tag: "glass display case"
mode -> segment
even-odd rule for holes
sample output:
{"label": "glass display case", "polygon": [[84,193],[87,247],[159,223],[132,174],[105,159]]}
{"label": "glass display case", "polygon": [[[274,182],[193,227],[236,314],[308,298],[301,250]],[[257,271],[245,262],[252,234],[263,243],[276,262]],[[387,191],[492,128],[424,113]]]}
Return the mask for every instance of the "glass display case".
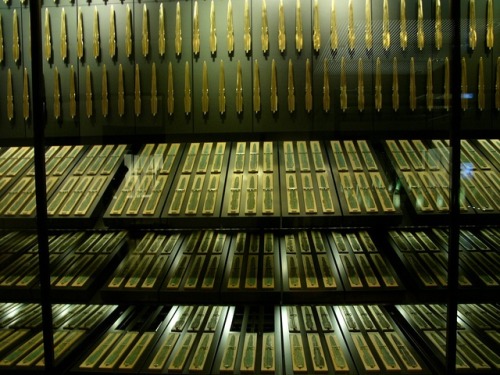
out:
{"label": "glass display case", "polygon": [[121,373],[299,374],[308,373],[496,373],[499,369],[500,202],[500,2],[491,0],[295,0],[133,0],[33,2],[10,0],[0,6],[0,372]]}

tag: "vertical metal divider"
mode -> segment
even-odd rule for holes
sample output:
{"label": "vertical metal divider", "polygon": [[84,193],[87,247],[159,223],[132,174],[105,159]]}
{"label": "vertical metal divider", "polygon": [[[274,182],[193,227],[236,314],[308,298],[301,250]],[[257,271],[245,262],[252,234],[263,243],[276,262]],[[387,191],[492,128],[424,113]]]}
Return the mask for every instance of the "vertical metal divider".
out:
{"label": "vertical metal divider", "polygon": [[36,207],[39,263],[41,290],[41,301],[45,370],[46,374],[52,374],[54,365],[54,351],[52,325],[52,313],[50,279],[50,269],[47,220],[46,178],[45,173],[45,136],[44,132],[46,120],[45,107],[46,101],[43,80],[41,28],[41,0],[32,0],[29,2],[30,18],[32,72],[31,80],[32,86],[32,107],[33,115],[35,179],[36,195]]}
{"label": "vertical metal divider", "polygon": [[[460,190],[461,116],[461,107],[460,103],[461,89],[459,80],[451,79],[451,99],[452,107],[450,133],[451,158],[450,159],[450,185],[451,189],[450,196],[450,205],[449,226],[450,230],[448,248],[447,312],[446,345],[446,374],[456,374],[456,354],[457,340],[458,278],[459,256],[460,212]],[[452,56],[451,63],[451,76],[456,78],[460,76],[461,64],[460,65],[461,55],[460,30],[461,20],[461,1],[455,1],[450,3],[451,9],[451,18],[453,22]]]}

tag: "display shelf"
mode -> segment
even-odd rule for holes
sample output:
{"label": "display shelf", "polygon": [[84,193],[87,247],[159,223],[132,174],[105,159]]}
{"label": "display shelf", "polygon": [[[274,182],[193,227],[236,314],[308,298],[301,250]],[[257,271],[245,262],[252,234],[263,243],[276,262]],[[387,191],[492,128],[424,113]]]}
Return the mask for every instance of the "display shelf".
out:
{"label": "display shelf", "polygon": [[125,164],[128,170],[120,186],[113,196],[112,200],[103,217],[105,224],[114,227],[133,226],[137,227],[146,226],[160,226],[160,214],[165,203],[166,197],[171,188],[172,182],[177,170],[178,165],[185,146],[177,143],[168,144],[163,143],[159,144],[145,144],[137,155],[126,155]]}
{"label": "display shelf", "polygon": [[161,215],[162,224],[170,228],[197,227],[220,227],[220,223],[215,219],[220,217],[220,209],[226,183],[227,169],[230,151],[230,144],[225,142],[206,142],[202,143],[192,143],[187,146],[179,166],[179,171],[176,175]]}
{"label": "display shelf", "polygon": [[[39,305],[29,304],[10,303],[0,305],[1,324],[0,335],[2,342],[0,346],[0,371],[7,371],[11,373],[43,373],[44,367],[42,333],[41,329],[42,325],[41,309]],[[111,319],[116,318],[117,306],[107,305],[57,305],[53,306],[55,368],[62,372],[69,362],[74,360],[74,355],[86,345],[92,337],[96,335]]]}
{"label": "display shelf", "polygon": [[[469,325],[470,320],[466,323],[461,318],[466,310],[470,314],[471,311],[480,313],[485,311],[482,305],[467,305],[467,307],[459,304],[458,329],[457,356],[456,369],[457,373],[497,373],[500,366],[500,357],[495,353],[498,353],[498,342],[494,342],[490,336],[477,331]],[[443,366],[445,360],[444,355],[446,351],[446,329],[446,306],[442,305],[408,305],[406,306],[397,306],[397,310],[408,323],[419,337],[420,340],[432,350]],[[499,312],[497,308],[487,304],[486,311],[493,308],[493,311]],[[489,318],[485,312],[481,317],[486,320]]]}

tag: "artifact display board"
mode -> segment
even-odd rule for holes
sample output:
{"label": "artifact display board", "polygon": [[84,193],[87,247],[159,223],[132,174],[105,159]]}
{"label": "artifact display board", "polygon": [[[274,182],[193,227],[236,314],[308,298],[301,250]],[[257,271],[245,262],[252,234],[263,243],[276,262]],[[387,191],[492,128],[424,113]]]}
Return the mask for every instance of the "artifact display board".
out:
{"label": "artifact display board", "polygon": [[[391,246],[395,251],[401,266],[407,269],[406,276],[410,276],[405,281],[417,289],[423,298],[432,298],[439,301],[445,296],[447,283],[448,235],[445,230],[437,228],[430,230],[391,230],[388,234],[388,239]],[[466,300],[479,294],[486,300],[491,299],[499,287],[498,262],[499,264],[498,243],[499,235],[495,229],[488,229],[476,230],[462,229],[460,235],[460,264],[458,281],[460,290],[458,298]]]}
{"label": "artifact display board", "polygon": [[[42,337],[42,324],[41,309],[39,305],[14,303],[2,303],[0,307],[0,371],[6,371],[10,373],[19,372],[41,372],[44,368],[44,353]],[[54,351],[56,369],[60,369],[80,350],[86,340],[100,330],[117,309],[117,306],[105,305],[57,305],[53,305]]]}
{"label": "artifact display board", "polygon": [[[8,149],[2,154],[3,158],[0,161],[0,173],[2,189],[0,189],[0,193],[4,193],[0,198],[0,223],[5,227],[14,226],[35,227],[35,214],[36,208],[34,162],[34,151],[32,147],[13,147]],[[85,151],[86,146],[52,146],[46,149],[46,175],[47,197],[50,198],[59,188],[71,170],[80,159]]]}
{"label": "artifact display board", "polygon": [[183,145],[176,143],[169,144],[163,143],[159,144],[147,144],[139,151],[138,155],[125,155],[124,162],[128,170],[119,188],[115,193],[109,206],[104,215],[104,220],[107,225],[122,227],[133,221],[133,226],[158,226],[160,221],[160,215],[177,169],[183,150]]}
{"label": "artifact display board", "polygon": [[278,148],[276,142],[233,142],[227,177],[227,186],[221,213],[221,223],[226,227],[236,226],[243,227],[254,227],[261,226],[273,228],[280,225],[281,212],[279,182]]}
{"label": "artifact display board", "polygon": [[[49,236],[49,255],[52,269],[50,282],[52,286],[52,297],[54,301],[88,301],[100,286],[104,276],[109,270],[115,268],[116,259],[120,257],[120,253],[126,242],[126,232],[113,232],[88,234],[84,232],[69,232],[62,234]],[[10,236],[2,236],[2,254],[9,254],[15,252],[0,272],[0,290],[11,300],[17,300],[21,301],[41,299],[39,283],[38,248],[34,235],[24,235]]]}
{"label": "artifact display board", "polygon": [[386,222],[395,224],[401,220],[401,209],[394,201],[394,188],[387,180],[383,169],[372,147],[364,140],[353,141],[347,140],[345,141],[331,141],[327,148],[332,167],[335,183],[338,189],[343,215],[343,220],[346,225],[361,225],[365,222],[373,222],[383,215]]}
{"label": "artifact display board", "polygon": [[208,227],[219,226],[214,219],[220,217],[220,209],[226,181],[228,160],[230,151],[228,142],[206,143],[191,143],[185,146],[185,151],[183,155],[171,189],[169,193],[161,215],[162,223],[170,228],[175,227]]}
{"label": "artifact display board", "polygon": [[221,298],[222,302],[231,301],[235,303],[248,303],[253,302],[258,303],[263,300],[272,301],[280,301],[282,297],[281,270],[279,238],[272,232],[257,233],[253,232],[238,232],[230,236],[231,244],[228,253],[221,289]]}
{"label": "artifact display board", "polygon": [[279,142],[280,184],[281,188],[283,224],[285,227],[304,226],[308,227],[318,225],[334,225],[340,223],[341,212],[336,189],[323,147],[319,141],[299,141],[295,142],[289,141]]}
{"label": "artifact display board", "polygon": [[[493,336],[489,335],[478,326],[493,328],[499,312],[498,306],[490,305],[459,305],[457,348],[457,357],[456,368],[458,372],[496,374],[500,368],[499,343],[494,337],[498,337],[498,328]],[[410,325],[416,333],[435,354],[443,364],[445,359],[446,345],[446,305],[407,305],[405,306],[397,306],[397,310]],[[462,315],[466,319],[461,319]],[[475,319],[480,317],[480,321]]]}

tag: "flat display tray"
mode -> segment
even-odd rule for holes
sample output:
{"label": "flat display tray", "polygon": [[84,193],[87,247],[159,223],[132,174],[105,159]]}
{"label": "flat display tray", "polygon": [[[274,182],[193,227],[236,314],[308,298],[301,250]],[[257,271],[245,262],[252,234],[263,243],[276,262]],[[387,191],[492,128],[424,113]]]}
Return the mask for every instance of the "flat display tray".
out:
{"label": "flat display tray", "polygon": [[[280,175],[280,185],[282,212],[282,228],[305,227],[327,227],[340,225],[342,221],[342,214],[339,202],[337,189],[332,178],[332,173],[329,167],[327,157],[323,145],[319,142],[319,149],[317,153],[322,156],[323,166],[317,167],[313,153],[310,144],[313,142],[290,141],[288,142],[279,142],[278,147],[279,153]],[[324,173],[324,179],[328,186],[328,190],[323,190],[325,194],[329,194],[333,208],[333,212],[325,212],[322,207],[322,200],[318,179],[318,173]],[[312,192],[315,202],[315,209],[308,213],[305,210],[305,199],[304,194],[308,191]],[[292,194],[295,190],[298,208],[296,211],[289,208],[288,195],[289,190]],[[304,189],[304,181],[309,181],[310,186]],[[293,152],[287,152],[290,144],[293,148]],[[299,145],[305,145],[304,149],[299,149]],[[293,163],[291,159],[289,155],[293,155]],[[307,156],[308,163],[305,162]]]}
{"label": "flat display tray", "polygon": [[[386,176],[386,172],[382,166],[374,149],[368,141],[351,141],[360,163],[356,166],[353,165],[346,145],[346,141],[335,141],[325,141],[324,147],[326,148],[331,168],[334,181],[337,188],[340,205],[342,209],[343,221],[343,225],[348,226],[373,225],[377,226],[382,223],[391,225],[395,225],[401,222],[402,218],[402,212],[400,207],[394,194],[393,187],[389,182]],[[349,208],[342,184],[341,173],[348,173],[354,187],[354,196],[359,205],[359,212],[350,212]],[[362,173],[364,176],[369,186],[369,192],[372,196],[377,210],[376,212],[368,212],[364,203],[361,191],[356,180],[355,173]],[[395,210],[384,212],[382,203],[377,193],[377,188],[373,182],[370,173],[379,173],[382,182]],[[332,142],[338,142],[342,151],[344,157],[346,169],[341,171],[337,166],[335,154],[332,146]],[[363,156],[363,151],[360,147],[359,142],[363,142],[368,147],[374,166],[369,167],[366,163]]]}
{"label": "flat display tray", "polygon": [[[194,144],[186,144],[184,152],[170,190],[160,217],[162,227],[175,228],[222,228],[220,221],[220,209],[225,188],[227,168],[231,146],[230,142],[220,142],[225,144],[224,151],[220,165],[220,171],[212,170],[214,160],[219,157],[217,153],[218,143],[214,142],[200,143],[196,154],[190,155],[190,147]],[[210,188],[212,176],[218,176],[218,187],[216,188],[214,208],[213,212],[203,214],[204,203],[207,197],[207,192]],[[199,191],[199,201],[195,211],[191,214],[186,213],[189,203],[190,194],[194,191]],[[181,190],[184,190],[184,195],[180,204],[178,213],[169,213],[176,194]],[[213,144],[208,155],[203,154],[204,147],[209,143]],[[202,158],[207,158],[205,161],[205,168],[200,168],[200,162]],[[201,183],[201,178],[203,181],[200,187],[196,187],[195,184]],[[186,165],[188,166],[192,163],[192,168],[185,169]],[[179,187],[184,183],[184,188]]]}
{"label": "flat display tray", "polygon": [[[60,215],[58,214],[48,217],[48,223],[51,228],[89,228],[93,227],[100,214],[106,205],[110,198],[109,197],[112,185],[121,180],[125,170],[123,163],[123,155],[127,152],[127,148],[125,148],[121,155],[118,156],[119,160],[115,164],[109,174],[105,175],[98,174],[90,176],[94,178],[101,177],[105,177],[105,180],[100,189],[96,192],[93,200],[85,215],[77,215],[73,214],[69,215]],[[82,176],[77,176],[81,178],[88,176],[86,173]],[[55,193],[60,189],[59,188],[53,192]],[[116,150],[115,146],[112,152]],[[91,186],[92,182],[88,185]]]}
{"label": "flat display tray", "polygon": [[[111,227],[145,227],[149,228],[156,227],[161,227],[160,215],[165,203],[167,195],[171,189],[173,180],[175,177],[180,160],[184,151],[184,144],[180,144],[168,174],[161,174],[161,172],[153,176],[166,176],[167,180],[161,193],[155,212],[152,214],[145,214],[141,211],[138,215],[126,214],[127,207],[130,205],[131,198],[124,208],[124,212],[121,215],[111,214],[113,207],[118,196],[126,187],[132,166],[126,172],[120,185],[113,195],[110,203],[103,216],[103,220],[105,224]],[[144,172],[138,176],[133,176],[137,179],[136,186],[140,184],[142,177],[148,173]],[[151,188],[144,197],[147,198],[151,195],[155,182],[153,181]],[[150,160],[161,167],[165,160]],[[139,155],[132,155],[132,159],[137,158],[136,163],[142,163]],[[173,144],[168,144],[169,149]],[[156,155],[151,155],[151,158]],[[141,205],[143,207],[144,201]],[[149,161],[143,161],[146,163]]]}
{"label": "flat display tray", "polygon": [[264,301],[279,304],[282,296],[281,271],[278,238],[274,233],[250,232],[239,232],[232,235],[230,247],[225,262],[223,277],[220,288],[220,298],[223,303],[254,303],[258,304]]}
{"label": "flat display tray", "polygon": [[[260,227],[264,228],[277,228],[280,224],[281,212],[279,182],[278,148],[276,142],[232,142],[231,147],[231,152],[221,213],[221,224],[225,227],[250,228]],[[235,178],[239,179],[239,195],[238,212],[230,212],[230,203],[233,193],[233,184]],[[265,213],[263,205],[266,186],[269,182],[271,184],[272,204],[272,213]],[[247,212],[248,200],[253,198],[255,209]],[[251,178],[257,184],[253,187],[249,186]],[[271,153],[270,157],[267,147],[271,146]],[[242,153],[240,147],[245,147]]]}

